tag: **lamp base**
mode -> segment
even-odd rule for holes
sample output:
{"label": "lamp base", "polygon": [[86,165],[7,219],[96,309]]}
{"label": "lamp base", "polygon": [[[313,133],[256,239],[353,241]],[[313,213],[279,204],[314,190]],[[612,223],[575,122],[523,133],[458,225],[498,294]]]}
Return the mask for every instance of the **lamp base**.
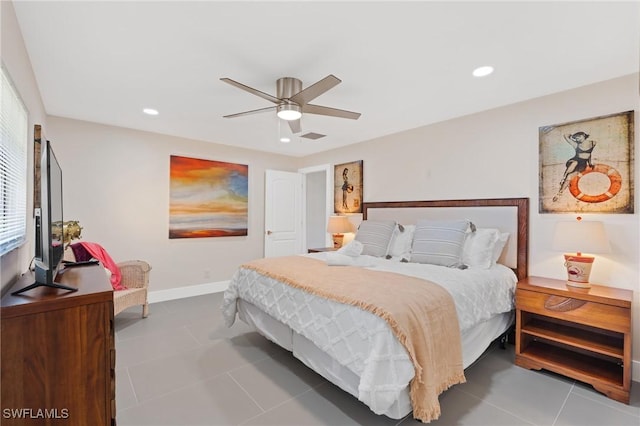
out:
{"label": "lamp base", "polygon": [[334,248],[338,249],[342,247],[343,244],[344,234],[333,234],[333,243]]}
{"label": "lamp base", "polygon": [[569,254],[564,254],[565,261],[564,265],[567,269],[567,285],[582,288],[590,288],[589,279],[593,262],[595,261],[594,257],[588,256]]}

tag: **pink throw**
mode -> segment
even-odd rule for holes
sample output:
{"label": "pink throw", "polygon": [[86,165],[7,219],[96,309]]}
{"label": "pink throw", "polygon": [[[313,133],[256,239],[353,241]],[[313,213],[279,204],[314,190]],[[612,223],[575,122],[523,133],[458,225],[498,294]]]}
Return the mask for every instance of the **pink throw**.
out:
{"label": "pink throw", "polygon": [[111,276],[110,278],[113,290],[123,290],[127,289],[121,282],[122,276],[119,268],[117,265],[104,248],[99,243],[85,242],[79,242],[93,257],[101,262],[103,266],[111,272]]}

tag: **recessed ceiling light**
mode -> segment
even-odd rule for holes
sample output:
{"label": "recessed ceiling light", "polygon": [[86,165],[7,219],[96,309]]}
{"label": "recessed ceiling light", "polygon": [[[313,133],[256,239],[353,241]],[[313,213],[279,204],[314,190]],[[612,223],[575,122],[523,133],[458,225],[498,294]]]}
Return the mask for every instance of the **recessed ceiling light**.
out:
{"label": "recessed ceiling light", "polygon": [[151,108],[144,108],[143,111],[145,114],[152,115],[157,115],[160,113],[156,110]]}
{"label": "recessed ceiling light", "polygon": [[284,143],[288,143],[292,140],[288,137],[281,137],[280,140],[280,142]]}
{"label": "recessed ceiling light", "polygon": [[481,66],[483,67],[476,68],[473,72],[472,74],[476,77],[481,77],[486,76],[490,74],[494,71],[494,68],[490,66]]}

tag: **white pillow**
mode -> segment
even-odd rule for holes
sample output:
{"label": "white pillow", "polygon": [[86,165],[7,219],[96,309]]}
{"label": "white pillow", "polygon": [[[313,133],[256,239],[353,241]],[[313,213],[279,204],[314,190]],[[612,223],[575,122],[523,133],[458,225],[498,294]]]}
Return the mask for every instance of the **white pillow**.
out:
{"label": "white pillow", "polygon": [[509,233],[499,233],[499,235],[495,244],[494,247],[492,258],[492,263],[495,264],[499,259],[500,258],[508,240],[510,235]]}
{"label": "white pillow", "polygon": [[466,232],[469,227],[470,222],[466,220],[447,221],[427,220],[421,220],[416,225],[413,239],[410,262],[425,263],[439,265],[450,267],[461,267],[462,263],[462,250]]}
{"label": "white pillow", "polygon": [[411,254],[411,247],[415,230],[415,225],[404,225],[397,224],[394,230],[389,247],[388,255],[392,257],[401,259],[404,258],[408,260]]}
{"label": "white pillow", "polygon": [[384,257],[387,253],[389,245],[396,223],[395,221],[378,221],[364,220],[359,226],[354,240],[356,240],[362,243],[363,247],[362,254],[378,257]]}
{"label": "white pillow", "polygon": [[357,257],[361,254],[363,250],[363,246],[361,242],[354,239],[352,241],[338,249],[337,252],[338,253],[352,257]]}
{"label": "white pillow", "polygon": [[493,260],[494,254],[494,250],[500,234],[499,230],[491,228],[478,228],[473,232],[468,232],[465,238],[462,256],[462,263],[472,268],[488,269],[496,262]]}

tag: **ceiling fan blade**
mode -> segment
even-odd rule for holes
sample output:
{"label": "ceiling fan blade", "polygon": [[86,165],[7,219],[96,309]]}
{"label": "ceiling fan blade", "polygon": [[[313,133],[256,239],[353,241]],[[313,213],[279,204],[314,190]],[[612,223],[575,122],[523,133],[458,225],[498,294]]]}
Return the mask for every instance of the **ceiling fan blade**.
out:
{"label": "ceiling fan blade", "polygon": [[227,78],[220,78],[220,80],[250,93],[277,104],[281,103],[281,100],[278,98],[266,93],[250,87],[231,79]]}
{"label": "ceiling fan blade", "polygon": [[319,81],[304,89],[291,97],[290,100],[302,106],[306,104],[327,91],[334,87],[342,81],[335,76],[331,74]]}
{"label": "ceiling fan blade", "polygon": [[292,120],[288,121],[289,126],[293,134],[297,134],[297,133],[301,132],[301,126],[300,119],[296,120]]}
{"label": "ceiling fan blade", "polygon": [[321,115],[344,118],[357,120],[361,115],[361,113],[354,112],[333,108],[322,106],[315,105],[311,104],[307,104],[302,106],[302,112],[307,113]]}
{"label": "ceiling fan blade", "polygon": [[273,107],[269,107],[253,110],[247,111],[239,113],[223,116],[223,118],[233,118],[238,117],[255,114],[263,112],[271,111],[275,111],[277,107],[278,106],[271,106]]}

